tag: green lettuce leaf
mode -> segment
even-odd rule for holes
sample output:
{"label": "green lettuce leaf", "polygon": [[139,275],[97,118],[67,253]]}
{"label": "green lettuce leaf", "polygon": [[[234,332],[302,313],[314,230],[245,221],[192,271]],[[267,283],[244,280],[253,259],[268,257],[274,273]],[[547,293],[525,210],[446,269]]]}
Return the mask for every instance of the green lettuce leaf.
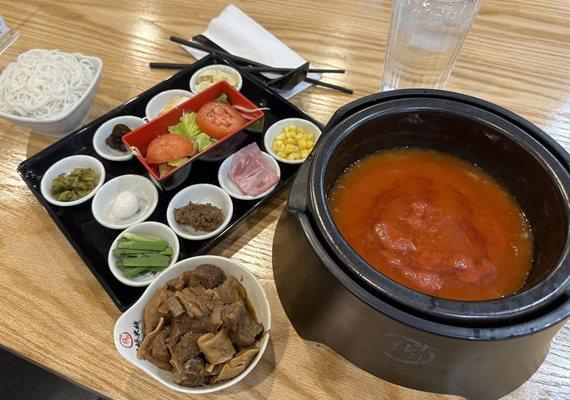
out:
{"label": "green lettuce leaf", "polygon": [[179,135],[187,139],[191,138],[202,133],[202,132],[196,122],[196,113],[192,112],[183,114],[181,118],[179,123],[168,128],[170,133]]}
{"label": "green lettuce leaf", "polygon": [[173,167],[177,167],[182,165],[188,161],[190,159],[187,157],[181,157],[167,163],[169,166]]}
{"label": "green lettuce leaf", "polygon": [[158,168],[159,174],[160,178],[161,177],[167,174],[171,171],[176,168],[169,165],[167,164],[169,163],[162,163],[164,164],[159,164]]}
{"label": "green lettuce leaf", "polygon": [[201,133],[199,134],[193,138],[194,144],[198,152],[200,152],[204,150],[216,141],[210,137],[206,134],[205,133]]}
{"label": "green lettuce leaf", "polygon": [[220,102],[227,103],[229,104],[229,101],[227,95],[224,93],[222,93],[216,100]]}

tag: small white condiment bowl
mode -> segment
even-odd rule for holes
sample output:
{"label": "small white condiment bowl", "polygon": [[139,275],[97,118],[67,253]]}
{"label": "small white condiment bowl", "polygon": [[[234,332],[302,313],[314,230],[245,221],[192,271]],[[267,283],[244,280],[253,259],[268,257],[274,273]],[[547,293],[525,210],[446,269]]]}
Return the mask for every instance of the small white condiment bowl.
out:
{"label": "small white condiment bowl", "polygon": [[139,117],[129,115],[125,115],[110,119],[101,125],[94,134],[92,143],[95,150],[99,156],[111,161],[129,161],[134,156],[130,150],[123,152],[110,148],[105,142],[107,138],[111,134],[114,127],[119,124],[123,124],[127,126],[132,130],[144,124],[146,121]]}
{"label": "small white condiment bowl", "polygon": [[[75,155],[61,159],[50,167],[43,175],[40,185],[40,190],[44,198],[50,203],[57,206],[66,207],[78,205],[87,201],[93,197],[103,184],[105,179],[105,170],[103,164],[97,159],[93,157],[85,155]],[[57,200],[51,193],[52,181],[58,176],[63,173],[69,173],[75,168],[90,168],[100,176],[99,181],[95,188],[85,196],[77,200],[65,202]]]}
{"label": "small white condiment bowl", "polygon": [[189,84],[191,92],[198,95],[199,91],[197,89],[197,80],[200,75],[204,72],[214,69],[222,70],[223,71],[234,75],[236,79],[236,85],[234,86],[238,91],[241,90],[243,83],[243,79],[239,71],[234,68],[227,65],[219,64],[214,64],[202,68],[197,71],[191,76]]}
{"label": "small white condiment bowl", "polygon": [[156,95],[147,103],[145,111],[146,117],[149,121],[154,119],[160,115],[164,110],[172,99],[176,97],[186,97],[189,99],[195,95],[191,92],[186,90],[178,89],[173,89],[164,91]]}
{"label": "small white condiment bowl", "polygon": [[[102,225],[111,229],[123,229],[147,219],[157,207],[159,198],[157,189],[150,179],[139,175],[130,174],[117,177],[105,183],[97,193],[94,198],[92,204],[92,213],[96,220]],[[112,214],[112,209],[113,203],[117,195],[125,191],[130,191],[137,196],[140,208],[135,214],[128,218],[124,219],[119,219]]]}
{"label": "small white condiment bowl", "polygon": [[[91,111],[93,102],[101,76],[103,68],[103,63],[101,58],[83,55],[80,55],[81,58],[87,60],[93,67],[95,71],[95,75],[92,81],[86,90],[76,103],[64,113],[55,117],[47,118],[37,118],[17,116],[0,111],[0,117],[14,123],[22,126],[37,134],[54,137],[61,138],[74,131],[84,124],[88,117]],[[39,52],[39,49],[32,49],[29,53]]]}
{"label": "small white condiment bowl", "polygon": [[[217,186],[209,184],[196,184],[185,188],[176,194],[170,202],[167,208],[167,220],[170,227],[181,237],[190,240],[204,240],[219,234],[229,223],[233,214],[233,204],[231,199],[227,193]],[[174,210],[185,206],[191,202],[197,204],[202,204],[209,203],[221,209],[224,215],[224,219],[221,225],[212,232],[195,231],[192,227],[180,224],[174,220]]]}
{"label": "small white condiment bowl", "polygon": [[[131,226],[119,234],[112,244],[108,254],[108,264],[111,272],[120,282],[126,285],[134,287],[139,287],[148,286],[152,281],[156,279],[167,269],[172,267],[178,259],[180,250],[179,241],[175,233],[166,225],[162,223],[151,221],[147,221]],[[125,232],[154,237],[165,240],[173,250],[171,262],[160,274],[150,274],[138,276],[132,279],[125,277],[116,264],[116,260],[112,253],[113,249],[117,247],[118,241]]]}
{"label": "small white condiment bowl", "polygon": [[[167,387],[177,391],[189,394],[202,394],[216,392],[231,387],[247,376],[255,367],[262,357],[268,344],[271,326],[271,314],[267,297],[260,283],[252,273],[237,261],[219,256],[205,255],[188,258],[177,263],[161,273],[148,287],[136,303],[121,315],[116,322],[114,329],[114,340],[116,348],[120,355],[130,363]],[[185,271],[192,270],[203,264],[210,264],[222,269],[227,277],[233,276],[243,285],[255,313],[257,321],[263,325],[265,332],[261,335],[259,352],[243,372],[234,378],[211,386],[193,388],[179,385],[175,383],[170,372],[160,369],[148,361],[139,359],[136,357],[137,347],[134,341],[143,339],[141,333],[144,324],[143,313],[148,302],[154,295],[156,291],[164,286],[168,280],[175,278]]]}
{"label": "small white condiment bowl", "polygon": [[[234,182],[229,175],[233,158],[236,154],[234,153],[224,160],[224,161],[220,166],[218,172],[218,181],[222,189],[230,195],[230,196],[240,200],[255,200],[264,197],[273,191],[278,182],[272,187],[266,191],[256,196],[244,194]],[[262,153],[275,173],[280,176],[280,167],[273,157],[263,151]]]}
{"label": "small white condiment bowl", "polygon": [[305,132],[314,134],[316,143],[322,132],[318,126],[307,120],[299,118],[286,118],[288,119],[283,119],[271,125],[264,134],[264,145],[266,150],[272,157],[281,162],[289,164],[300,164],[304,162],[306,158],[297,160],[291,160],[285,159],[277,155],[273,150],[273,142],[276,136],[281,133],[284,128],[291,125],[303,129]]}

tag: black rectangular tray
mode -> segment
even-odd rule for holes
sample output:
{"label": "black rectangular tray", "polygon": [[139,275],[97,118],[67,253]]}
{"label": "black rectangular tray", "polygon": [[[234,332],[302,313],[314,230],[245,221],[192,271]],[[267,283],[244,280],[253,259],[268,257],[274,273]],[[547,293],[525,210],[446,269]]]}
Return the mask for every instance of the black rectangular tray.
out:
{"label": "black rectangular tray", "polygon": [[[145,106],[152,97],[163,91],[171,89],[182,89],[189,90],[189,81],[193,72],[207,65],[219,63],[229,64],[238,69],[235,65],[214,56],[208,56],[144,92],[126,103],[111,111],[24,161],[18,167],[18,171],[28,186],[104,288],[120,310],[125,310],[139,298],[145,288],[130,287],[121,283],[112,275],[107,264],[108,251],[113,241],[121,231],[105,228],[96,221],[91,212],[91,201],[72,207],[58,207],[47,202],[40,193],[40,181],[46,170],[57,161],[65,157],[77,154],[84,154],[98,158],[106,168],[106,181],[125,174],[137,174],[149,176],[136,158],[123,162],[114,162],[99,157],[92,146],[92,137],[99,126],[109,119],[122,115],[145,116]],[[213,238],[201,241],[190,241],[180,237],[180,253],[179,260],[205,253],[249,215],[255,211],[290,182],[300,166],[280,163],[281,179],[273,192],[264,198],[252,201],[245,201],[233,199],[234,211],[231,221],[225,230]],[[271,109],[265,112],[264,131],[275,122],[281,119],[295,117],[307,119],[321,127],[322,125],[276,93],[261,84],[261,80],[240,70],[243,80],[242,93],[253,102]],[[188,178],[179,188],[168,192],[159,191],[159,204],[148,220],[166,223],[166,211],[168,203],[177,191],[191,184],[207,182],[218,185],[217,172],[221,161],[214,162],[197,160],[193,163],[191,172]],[[244,146],[255,140],[263,151],[263,133],[248,133]]]}

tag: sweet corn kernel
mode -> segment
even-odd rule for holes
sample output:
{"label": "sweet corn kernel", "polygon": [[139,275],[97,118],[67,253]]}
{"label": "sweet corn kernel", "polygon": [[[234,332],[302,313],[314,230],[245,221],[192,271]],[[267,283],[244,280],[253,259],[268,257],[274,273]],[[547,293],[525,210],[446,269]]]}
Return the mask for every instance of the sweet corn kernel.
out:
{"label": "sweet corn kernel", "polygon": [[289,125],[284,127],[280,133],[275,138],[272,144],[272,148],[276,155],[282,158],[290,160],[299,160],[304,159],[309,155],[315,144],[315,135],[293,125]]}
{"label": "sweet corn kernel", "polygon": [[291,144],[287,144],[285,147],[285,152],[288,153],[295,153],[299,151],[299,150],[298,146]]}

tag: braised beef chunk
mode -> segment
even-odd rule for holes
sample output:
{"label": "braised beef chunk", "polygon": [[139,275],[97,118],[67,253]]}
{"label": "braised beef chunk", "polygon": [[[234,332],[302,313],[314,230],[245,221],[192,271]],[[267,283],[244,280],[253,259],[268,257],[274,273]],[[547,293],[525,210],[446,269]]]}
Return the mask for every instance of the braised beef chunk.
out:
{"label": "braised beef chunk", "polygon": [[148,361],[162,369],[171,372],[175,383],[186,386],[208,385],[232,378],[243,372],[250,363],[259,347],[257,340],[264,327],[256,322],[246,307],[247,301],[247,292],[238,280],[233,277],[227,279],[223,271],[213,265],[201,265],[196,270],[184,272],[177,277],[168,281],[164,287],[158,290],[147,304],[143,314],[145,335],[137,353],[137,357]]}
{"label": "braised beef chunk", "polygon": [[211,313],[208,318],[207,325],[207,331],[210,332],[214,332],[218,330],[222,325],[222,321],[221,317],[223,311],[226,306],[221,304],[217,304],[213,309]]}
{"label": "braised beef chunk", "polygon": [[224,281],[222,285],[216,288],[216,292],[220,300],[225,304],[231,304],[243,300],[247,299],[247,294],[245,290],[241,284],[235,277],[230,277]]}
{"label": "braised beef chunk", "polygon": [[171,325],[171,329],[167,344],[170,346],[174,346],[184,334],[190,331],[192,320],[186,313],[181,316],[173,320]]}
{"label": "braised beef chunk", "polygon": [[242,350],[236,354],[231,360],[224,364],[220,371],[218,376],[212,380],[212,383],[217,383],[215,382],[231,379],[235,377],[245,370],[247,367],[259,352],[259,348],[255,347]]}
{"label": "braised beef chunk", "polygon": [[172,317],[177,318],[185,313],[185,308],[180,301],[176,296],[172,296],[165,300],[164,304],[165,304],[172,315]]}
{"label": "braised beef chunk", "polygon": [[176,295],[181,302],[184,307],[185,307],[186,311],[191,318],[201,318],[209,312],[207,305],[206,306],[207,300],[201,296],[196,295],[190,288],[184,288],[184,289],[176,293]]}
{"label": "braised beef chunk", "polygon": [[197,342],[201,334],[197,334],[192,332],[188,332],[182,336],[178,342],[173,348],[173,355],[176,355],[179,360],[183,362],[198,355],[199,353],[199,348]]}
{"label": "braised beef chunk", "polygon": [[214,383],[213,381],[217,378],[225,364],[215,364],[217,365],[207,363],[205,367],[204,374],[204,384],[207,385]]}
{"label": "braised beef chunk", "polygon": [[178,291],[184,288],[186,284],[186,283],[182,275],[179,275],[179,276],[168,281],[167,280],[166,287],[169,289],[174,291]]}
{"label": "braised beef chunk", "polygon": [[234,344],[239,348],[252,346],[255,342],[257,337],[263,330],[263,326],[254,320],[247,310],[243,302],[239,301],[228,306],[223,310],[222,315],[223,326],[227,329]]}
{"label": "braised beef chunk", "polygon": [[199,358],[193,358],[182,363],[181,370],[175,370],[173,374],[174,381],[180,385],[189,386],[197,386],[202,384],[204,380],[204,362]]}
{"label": "braised beef chunk", "polygon": [[208,313],[213,309],[215,305],[219,302],[218,297],[214,290],[210,289],[205,289],[200,286],[198,287],[189,287],[182,290],[188,290],[192,294],[194,299],[207,309]]}
{"label": "braised beef chunk", "polygon": [[220,269],[212,265],[205,264],[199,266],[193,271],[186,271],[183,275],[187,286],[202,286],[207,289],[211,289],[222,284],[226,278],[224,272]]}
{"label": "braised beef chunk", "polygon": [[143,323],[144,333],[147,334],[155,329],[162,315],[158,313],[158,308],[162,303],[168,296],[168,292],[164,288],[160,288],[149,301],[146,306],[143,315]]}
{"label": "braised beef chunk", "polygon": [[202,334],[210,332],[208,325],[209,316],[204,316],[201,318],[196,318],[192,320],[190,329],[193,332]]}
{"label": "braised beef chunk", "polygon": [[158,360],[168,363],[170,359],[170,353],[166,345],[166,341],[169,335],[170,328],[168,327],[159,331],[155,336],[152,342],[151,351],[151,355]]}
{"label": "braised beef chunk", "polygon": [[221,364],[231,359],[236,352],[236,351],[226,329],[222,329],[217,333],[208,333],[201,336],[198,340],[198,346],[208,362],[212,364]]}
{"label": "braised beef chunk", "polygon": [[155,337],[160,333],[163,328],[165,319],[161,317],[158,322],[156,328],[151,332],[145,334],[144,338],[141,344],[137,350],[137,358],[145,359],[159,368],[170,371],[170,365],[167,361],[163,361],[154,357],[152,354],[152,350]]}

